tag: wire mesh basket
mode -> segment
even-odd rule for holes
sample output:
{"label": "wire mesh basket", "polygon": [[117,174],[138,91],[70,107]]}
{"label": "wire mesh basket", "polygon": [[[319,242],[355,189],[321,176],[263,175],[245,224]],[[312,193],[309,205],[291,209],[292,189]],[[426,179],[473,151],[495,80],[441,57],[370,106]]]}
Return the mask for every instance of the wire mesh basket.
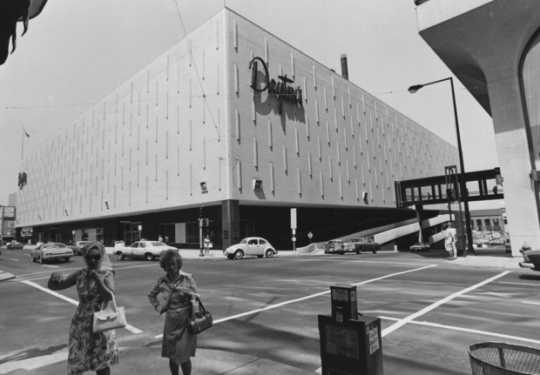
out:
{"label": "wire mesh basket", "polygon": [[473,375],[540,375],[540,350],[532,348],[502,343],[489,342],[471,345],[468,352],[469,356]]}

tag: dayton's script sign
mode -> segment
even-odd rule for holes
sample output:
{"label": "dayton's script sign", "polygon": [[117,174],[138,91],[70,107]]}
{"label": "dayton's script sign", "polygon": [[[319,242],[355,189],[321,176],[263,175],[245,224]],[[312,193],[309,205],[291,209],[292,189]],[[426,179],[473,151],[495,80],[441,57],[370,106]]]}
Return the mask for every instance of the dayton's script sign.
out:
{"label": "dayton's script sign", "polygon": [[[284,102],[302,107],[302,89],[298,86],[296,87],[290,86],[295,81],[285,75],[278,76],[278,82],[274,79],[270,79],[268,67],[264,60],[260,57],[255,57],[249,62],[249,67],[252,71],[251,86],[254,91],[259,93],[266,91],[270,94],[274,95],[278,101],[279,105],[279,113],[282,114],[282,105]],[[258,62],[260,62],[264,70],[265,78],[262,82],[258,82]]]}

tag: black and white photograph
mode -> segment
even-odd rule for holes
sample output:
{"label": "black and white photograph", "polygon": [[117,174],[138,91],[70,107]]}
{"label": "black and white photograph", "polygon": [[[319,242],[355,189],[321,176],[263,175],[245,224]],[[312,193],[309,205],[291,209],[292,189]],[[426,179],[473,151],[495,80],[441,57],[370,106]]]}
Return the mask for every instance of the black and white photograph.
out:
{"label": "black and white photograph", "polygon": [[0,375],[540,375],[540,0],[121,0],[0,0]]}

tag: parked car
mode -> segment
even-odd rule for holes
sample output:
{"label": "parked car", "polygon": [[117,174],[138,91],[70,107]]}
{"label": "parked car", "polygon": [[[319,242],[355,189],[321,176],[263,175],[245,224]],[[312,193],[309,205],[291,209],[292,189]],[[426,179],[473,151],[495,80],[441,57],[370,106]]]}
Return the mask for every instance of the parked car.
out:
{"label": "parked car", "polygon": [[409,247],[409,250],[412,251],[420,251],[429,250],[431,247],[432,246],[428,243],[423,243],[417,242]]}
{"label": "parked car", "polygon": [[83,255],[86,249],[86,247],[92,243],[94,242],[92,241],[76,241],[74,245],[71,245],[69,246],[73,251],[75,255]]}
{"label": "parked car", "polygon": [[18,249],[22,249],[23,248],[23,244],[15,240],[12,240],[6,244],[6,248],[10,250]]}
{"label": "parked car", "polygon": [[[375,254],[379,249],[380,251],[380,244],[376,242],[371,238],[362,238],[358,239],[352,239],[351,242],[354,245],[352,250],[350,251],[354,251],[358,254],[363,251],[369,251]],[[347,247],[346,245],[346,249],[347,251]]]}
{"label": "parked car", "polygon": [[44,263],[46,261],[54,259],[63,260],[67,263],[73,255],[73,250],[62,243],[54,242],[47,242],[49,243],[41,244],[31,251],[31,257],[34,262]]}
{"label": "parked car", "polygon": [[344,254],[346,250],[344,241],[339,239],[334,239],[336,240],[331,240],[326,243],[324,251],[326,255],[327,254],[333,253]]}
{"label": "parked car", "polygon": [[265,239],[261,237],[246,237],[237,244],[232,245],[227,248],[223,251],[224,255],[229,259],[240,259],[247,255],[250,256],[256,256],[260,258],[265,257],[270,258],[277,255],[278,251]]}
{"label": "parked car", "polygon": [[536,271],[540,271],[540,250],[534,250],[529,246],[525,245],[519,250],[522,254],[523,258],[523,262],[519,262],[519,266],[523,268],[529,268]]}
{"label": "parked car", "polygon": [[121,243],[115,244],[115,254],[122,260],[129,258],[141,258],[145,259],[149,261],[159,258],[162,252],[169,250],[174,250],[178,251],[178,249],[174,247],[167,245],[160,241],[154,241],[142,240],[135,242],[129,246],[121,246]]}

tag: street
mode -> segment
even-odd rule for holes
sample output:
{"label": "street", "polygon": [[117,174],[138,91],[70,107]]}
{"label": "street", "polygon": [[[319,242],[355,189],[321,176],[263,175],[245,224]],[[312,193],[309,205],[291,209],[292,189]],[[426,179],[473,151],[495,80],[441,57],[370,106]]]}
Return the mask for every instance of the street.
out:
{"label": "street", "polygon": [[[382,317],[384,365],[385,374],[471,374],[466,350],[470,344],[488,341],[502,341],[540,348],[538,336],[540,296],[540,276],[526,270],[463,266],[447,260],[408,253],[364,253],[360,255],[282,256],[270,259],[249,259],[230,261],[220,257],[205,259],[185,259],[183,270],[194,275],[206,307],[214,316],[216,326],[200,335],[194,366],[195,374],[314,374],[320,367],[317,314],[330,314],[329,286],[338,283],[356,284],[358,288],[358,308],[362,314]],[[51,271],[73,271],[83,266],[82,257],[74,257],[70,263],[33,264],[21,250],[5,250],[0,257],[0,269],[15,274],[15,279],[0,283],[0,299],[2,303],[0,318],[0,374],[24,374],[55,375],[64,373],[68,330],[77,299],[74,288],[55,293],[44,288]],[[132,261],[114,261],[119,306],[124,306],[130,327],[117,332],[121,351],[119,364],[112,369],[114,374],[167,374],[167,361],[160,357],[160,335],[163,322],[149,304],[146,295],[161,272],[158,262]]]}

